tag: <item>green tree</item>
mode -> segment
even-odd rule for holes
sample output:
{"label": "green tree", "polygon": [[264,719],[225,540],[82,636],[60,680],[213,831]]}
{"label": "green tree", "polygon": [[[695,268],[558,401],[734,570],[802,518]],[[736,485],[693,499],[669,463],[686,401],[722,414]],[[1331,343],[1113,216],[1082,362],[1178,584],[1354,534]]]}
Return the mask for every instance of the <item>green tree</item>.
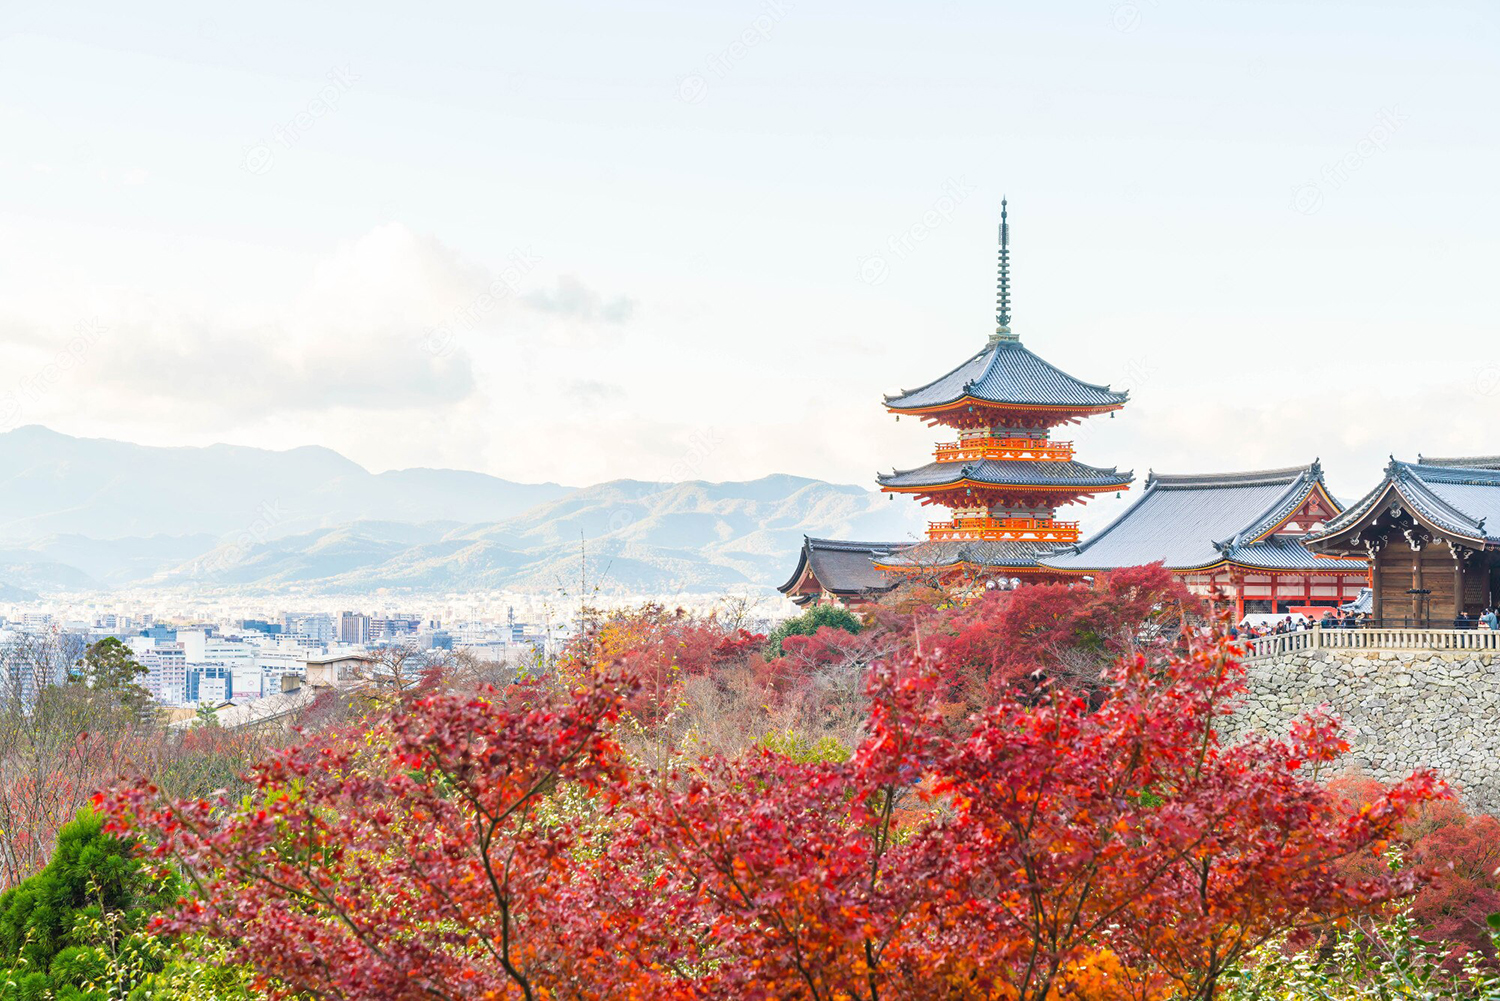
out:
{"label": "green tree", "polygon": [[0,999],[52,998],[57,999],[120,997],[163,967],[160,945],[144,932],[147,921],[176,893],[174,884],[153,878],[133,852],[134,841],[105,833],[103,819],[86,810],[60,830],[52,858],[43,870],[0,896]]}
{"label": "green tree", "polygon": [[251,998],[248,971],[230,963],[227,944],[193,939],[190,945],[148,930],[150,920],[181,893],[179,880],[154,876],[135,852],[135,840],[106,833],[102,818],[86,810],[60,830],[56,850],[45,869],[0,896],[0,1001],[225,1001]]}
{"label": "green tree", "polygon": [[117,700],[124,706],[140,714],[146,712],[151,699],[150,694],[139,682],[148,674],[148,668],[136,661],[130,648],[114,637],[108,637],[90,645],[70,673],[70,680],[77,684],[85,685],[95,692]]}
{"label": "green tree", "polygon": [[847,609],[840,605],[830,604],[821,604],[813,606],[798,616],[784,622],[768,635],[766,643],[767,656],[782,656],[782,641],[789,636],[811,636],[824,626],[857,635],[862,627],[860,621]]}

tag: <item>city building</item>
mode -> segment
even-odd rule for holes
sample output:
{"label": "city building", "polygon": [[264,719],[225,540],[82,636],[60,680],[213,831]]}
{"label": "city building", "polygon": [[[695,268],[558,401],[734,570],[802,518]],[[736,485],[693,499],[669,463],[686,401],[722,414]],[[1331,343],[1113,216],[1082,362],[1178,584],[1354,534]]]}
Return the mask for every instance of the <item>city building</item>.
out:
{"label": "city building", "polygon": [[[184,646],[180,643],[162,643],[143,638],[132,638],[130,645],[138,661],[148,669],[144,685],[153,697],[164,703],[176,705],[187,702],[187,661]],[[135,640],[144,640],[143,645],[138,646]]]}
{"label": "city building", "polygon": [[232,698],[233,673],[228,667],[208,665],[189,666],[186,672],[186,696],[184,701],[190,704],[207,702],[212,703],[220,703]]}
{"label": "city building", "polygon": [[369,618],[369,634],[372,639],[387,642],[413,636],[419,631],[421,621],[419,616],[412,615],[393,614]]}
{"label": "city building", "polygon": [[354,612],[347,611],[340,613],[338,638],[340,642],[352,645],[365,645],[369,643],[371,638],[371,620],[370,616]]}
{"label": "city building", "polygon": [[322,642],[332,641],[335,637],[335,627],[333,617],[326,613],[285,613],[282,618],[285,632],[296,637]]}

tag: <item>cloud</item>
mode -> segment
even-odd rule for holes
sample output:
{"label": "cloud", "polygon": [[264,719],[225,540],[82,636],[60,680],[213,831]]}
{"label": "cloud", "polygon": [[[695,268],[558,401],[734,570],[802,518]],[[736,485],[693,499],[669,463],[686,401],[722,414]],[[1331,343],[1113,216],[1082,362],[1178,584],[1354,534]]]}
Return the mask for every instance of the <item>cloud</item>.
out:
{"label": "cloud", "polygon": [[[426,334],[447,314],[483,293],[488,276],[439,242],[397,226],[383,226],[339,248],[314,268],[304,287],[255,310],[220,301],[210,310],[170,302],[139,290],[98,291],[86,308],[90,318],[70,327],[17,315],[0,320],[0,369],[16,374],[15,386],[0,386],[17,400],[15,419],[45,419],[50,411],[156,415],[203,426],[281,411],[302,412],[342,407],[359,410],[424,407],[465,397],[476,387],[471,361],[460,345],[433,346]],[[77,315],[73,309],[56,308],[52,315]]]}
{"label": "cloud", "polygon": [[596,380],[573,380],[564,387],[563,397],[576,404],[588,407],[595,407],[606,402],[621,400],[627,395],[621,386]]}
{"label": "cloud", "polygon": [[[576,450],[555,450],[558,402],[577,410],[585,442],[595,438],[599,421],[636,423],[634,386],[653,371],[651,357],[590,333],[624,321],[636,307],[629,297],[604,295],[574,277],[543,276],[544,260],[526,247],[480,263],[432,236],[390,223],[376,228],[297,268],[264,267],[278,277],[227,295],[211,280],[160,288],[98,288],[80,279],[20,286],[0,304],[0,431],[33,422],[74,433],[158,443],[201,444],[222,440],[282,447],[309,443],[328,444],[377,469],[408,465],[482,466],[492,451],[496,468],[521,476],[581,477]],[[631,444],[592,460],[623,471],[644,461]],[[512,464],[538,442],[537,469]],[[580,368],[576,347],[585,340],[591,367]],[[259,267],[253,252],[238,269]]]}
{"label": "cloud", "polygon": [[627,322],[636,311],[636,303],[632,298],[622,295],[607,299],[575,278],[565,275],[558,279],[553,289],[531,292],[524,297],[525,304],[538,311],[580,321],[619,324]]}
{"label": "cloud", "polygon": [[[482,267],[435,238],[389,223],[345,243],[311,269],[301,287],[290,287],[251,308],[219,299],[204,308],[167,300],[137,289],[94,292],[86,313],[93,336],[80,346],[77,330],[59,323],[55,316],[78,316],[77,304],[35,303],[29,315],[0,313],[0,370],[18,374],[15,386],[0,385],[15,419],[49,419],[53,412],[173,418],[209,426],[283,412],[432,408],[466,398],[478,387],[472,351],[482,343],[503,343],[505,333],[572,336],[579,324],[622,323],[635,309],[627,297],[607,298],[573,277],[560,278],[551,289],[527,295],[539,257],[519,249],[493,268]],[[608,386],[591,383],[575,387],[579,395],[597,403],[613,395]]]}

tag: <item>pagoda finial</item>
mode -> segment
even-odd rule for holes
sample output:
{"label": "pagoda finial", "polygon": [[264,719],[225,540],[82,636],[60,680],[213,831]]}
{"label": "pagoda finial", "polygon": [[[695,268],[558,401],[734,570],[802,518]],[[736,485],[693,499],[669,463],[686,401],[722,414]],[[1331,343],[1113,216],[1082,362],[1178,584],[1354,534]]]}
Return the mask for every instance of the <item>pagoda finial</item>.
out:
{"label": "pagoda finial", "polygon": [[1002,197],[1002,209],[999,230],[999,248],[996,314],[996,330],[990,342],[1013,341],[1019,339],[1010,331],[1010,290],[1007,203],[1006,199]]}

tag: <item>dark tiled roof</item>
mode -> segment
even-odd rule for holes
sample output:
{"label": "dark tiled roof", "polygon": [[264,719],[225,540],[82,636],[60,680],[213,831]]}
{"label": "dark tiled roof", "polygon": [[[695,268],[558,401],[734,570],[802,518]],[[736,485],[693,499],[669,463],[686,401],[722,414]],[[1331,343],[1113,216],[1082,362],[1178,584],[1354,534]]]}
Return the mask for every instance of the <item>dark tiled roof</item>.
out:
{"label": "dark tiled roof", "polygon": [[1340,606],[1340,611],[1347,613],[1368,614],[1373,611],[1373,589],[1369,587],[1363,587],[1360,591],[1356,599]]}
{"label": "dark tiled roof", "polygon": [[1454,536],[1490,545],[1500,545],[1500,468],[1490,468],[1486,459],[1455,460],[1461,464],[1437,465],[1434,458],[1417,463],[1393,460],[1387,466],[1383,480],[1359,501],[1352,505],[1311,538],[1320,541],[1340,534],[1360,522],[1389,492],[1398,495],[1414,515],[1439,531]]}
{"label": "dark tiled roof", "polygon": [[1076,571],[1098,570],[1163,561],[1170,569],[1183,570],[1206,567],[1240,555],[1256,565],[1302,569],[1302,555],[1309,561],[1316,559],[1304,551],[1301,556],[1281,542],[1256,543],[1252,541],[1297,509],[1323,477],[1317,462],[1308,466],[1243,473],[1204,475],[1149,475],[1143,495],[1103,531],[1077,546],[1062,548],[1041,560],[1043,566]]}
{"label": "dark tiled roof", "polygon": [[1367,568],[1366,561],[1359,559],[1324,557],[1314,555],[1298,539],[1285,536],[1275,536],[1262,541],[1230,546],[1223,551],[1223,558],[1246,566],[1277,570],[1303,570],[1313,572],[1364,572]]}
{"label": "dark tiled roof", "polygon": [[1128,393],[1111,391],[1108,387],[1083,382],[1054,367],[1014,341],[1000,341],[989,345],[944,376],[919,388],[886,397],[886,405],[897,410],[941,406],[969,397],[999,404],[1092,408],[1121,406],[1128,398]]}
{"label": "dark tiled roof", "polygon": [[1053,549],[1054,543],[1014,541],[964,540],[923,541],[905,546],[887,556],[876,559],[880,565],[896,568],[927,567],[938,569],[965,564],[986,567],[1027,568],[1037,566],[1037,556]]}
{"label": "dark tiled roof", "polygon": [[1419,454],[1416,464],[1452,468],[1476,468],[1496,470],[1500,470],[1500,456],[1466,457],[1427,457]]}
{"label": "dark tiled roof", "polygon": [[1121,488],[1133,481],[1132,473],[1090,466],[1072,460],[1061,462],[986,459],[968,462],[933,462],[921,467],[876,476],[880,485],[890,487],[945,486],[966,480],[986,484],[1048,487]]}
{"label": "dark tiled roof", "polygon": [[818,539],[805,537],[797,565],[790,579],[777,589],[786,594],[795,587],[806,568],[810,567],[813,575],[824,590],[839,596],[854,595],[871,591],[889,590],[894,583],[874,567],[872,560],[875,555],[899,548],[907,544]]}

